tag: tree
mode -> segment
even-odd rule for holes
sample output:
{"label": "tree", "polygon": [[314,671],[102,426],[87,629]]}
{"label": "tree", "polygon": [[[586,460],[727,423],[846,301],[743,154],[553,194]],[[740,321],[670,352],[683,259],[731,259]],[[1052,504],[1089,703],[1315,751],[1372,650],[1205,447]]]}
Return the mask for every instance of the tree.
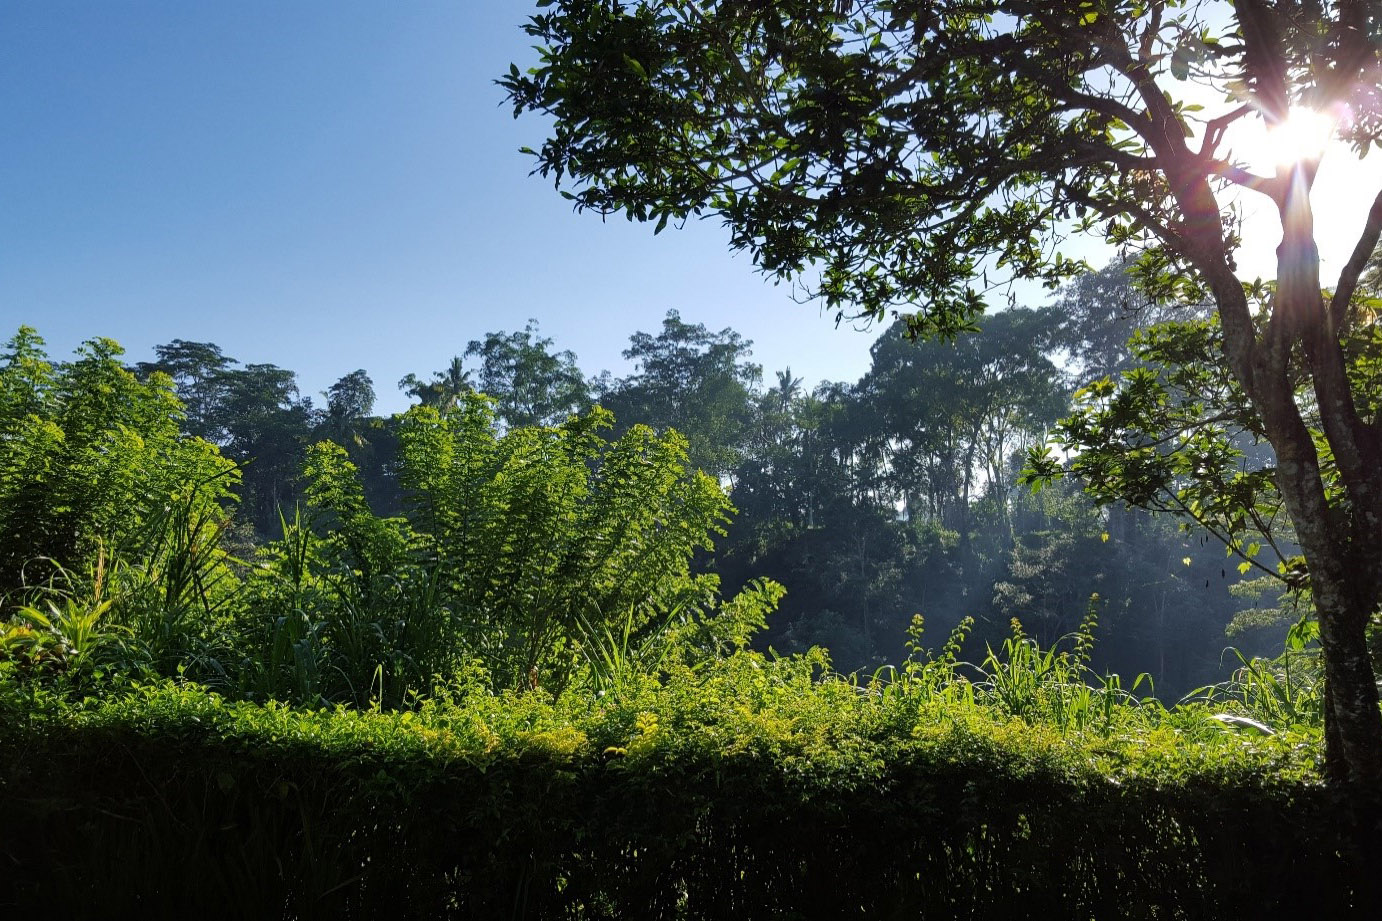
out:
{"label": "tree", "polygon": [[432,406],[442,411],[448,410],[458,405],[464,395],[471,392],[470,372],[464,369],[462,356],[454,356],[445,371],[435,373],[432,381],[423,381],[411,373],[398,382],[399,389],[418,399],[421,405]]}
{"label": "tree", "polygon": [[327,408],[323,422],[325,431],[332,440],[346,448],[364,445],[365,439],[360,433],[360,428],[372,411],[376,399],[372,380],[362,368],[340,378],[323,394],[327,401]]}
{"label": "tree", "polygon": [[222,412],[227,382],[227,374],[238,361],[223,354],[221,348],[215,344],[174,339],[169,343],[155,346],[156,362],[138,362],[133,370],[139,378],[146,379],[154,372],[162,372],[172,378],[178,397],[185,409],[184,430],[189,434],[221,445],[226,437]]}
{"label": "tree", "polygon": [[272,364],[251,364],[227,374],[223,408],[226,437],[223,452],[242,466],[242,511],[260,534],[272,534],[278,529],[280,509],[290,507],[295,498],[298,473],[317,416],[308,400],[300,398],[295,373]]}
{"label": "tree", "polygon": [[1186,319],[1188,314],[1203,315],[1205,310],[1151,298],[1137,289],[1130,273],[1131,261],[1115,260],[1101,269],[1082,275],[1063,289],[1051,307],[1059,319],[1053,342],[1068,354],[1072,381],[1081,386],[1102,378],[1115,375],[1133,366],[1136,362],[1129,340],[1140,330],[1179,318]]}
{"label": "tree", "polygon": [[[981,485],[999,490],[997,498],[1004,499],[1009,462],[1015,451],[1043,433],[1067,405],[1058,370],[1047,357],[1057,317],[1055,312],[1011,309],[984,319],[978,330],[954,342],[909,343],[904,338],[905,322],[900,322],[874,344],[872,369],[861,384],[876,415],[873,426],[887,438],[893,484],[905,501],[910,514],[934,517],[959,531],[962,551],[968,551],[971,500]],[[1006,518],[1005,501],[999,509]]]}
{"label": "tree", "polygon": [[[840,496],[847,503],[853,492],[836,449],[826,432],[832,419],[845,413],[843,392],[810,394],[801,392],[801,380],[786,369],[777,373],[778,385],[757,397],[751,435],[740,460],[731,474],[734,485],[733,499],[739,514],[731,531],[730,554],[747,550],[753,555],[785,535],[817,529],[821,512]],[[745,578],[755,570],[749,565]]]}
{"label": "tree", "polygon": [[741,456],[752,419],[751,392],[761,379],[761,367],[749,361],[751,343],[729,328],[712,333],[704,325],[684,322],[676,310],[669,310],[658,334],[635,332],[622,356],[636,364],[636,373],[608,387],[600,399],[627,422],[639,422],[659,429],[674,428],[686,437],[691,466],[719,477],[730,472]]}
{"label": "tree", "polygon": [[342,377],[329,388],[324,395],[327,400],[327,416],[344,420],[357,420],[369,416],[373,409],[375,396],[372,380],[362,368]]}
{"label": "tree", "polygon": [[585,379],[576,364],[576,355],[569,350],[551,352],[553,340],[539,335],[537,320],[529,320],[523,331],[510,333],[496,332],[488,333],[483,341],[471,341],[466,351],[467,357],[478,357],[481,363],[478,376],[479,390],[495,399],[498,416],[509,428],[556,425],[586,406],[589,400]]}
{"label": "tree", "polygon": [[[1382,232],[1382,193],[1332,292],[1323,295],[1309,192],[1320,165],[1316,154],[1258,176],[1235,161],[1224,140],[1231,124],[1260,116],[1272,127],[1289,123],[1295,107],[1349,114],[1336,129],[1361,157],[1382,134],[1378,81],[1382,10],[1366,0],[1188,3],[1171,0],[936,0],[932,2],[789,0],[777,3],[556,0],[526,26],[542,45],[540,65],[501,79],[517,109],[551,116],[551,136],[536,153],[539,172],[570,183],[576,207],[665,223],[714,212],[729,226],[732,247],[749,250],[764,273],[796,280],[831,308],[879,318],[894,306],[912,310],[911,329],[919,335],[959,333],[984,309],[994,273],[1053,284],[1080,271],[1052,245],[1067,231],[1098,234],[1138,256],[1133,271],[1149,296],[1214,304],[1222,330],[1222,364],[1242,389],[1276,455],[1276,481],[1308,566],[1325,662],[1327,759],[1331,776],[1374,788],[1382,781],[1382,718],[1364,630],[1382,597],[1382,431],[1348,374],[1341,337],[1363,319],[1351,307],[1360,275]],[[1262,195],[1276,208],[1283,229],[1275,289],[1256,311],[1235,271],[1236,221],[1225,192]],[[1188,99],[1191,80],[1217,88],[1227,101],[1203,114]],[[1294,396],[1303,379],[1318,409],[1320,429],[1313,432]]]}

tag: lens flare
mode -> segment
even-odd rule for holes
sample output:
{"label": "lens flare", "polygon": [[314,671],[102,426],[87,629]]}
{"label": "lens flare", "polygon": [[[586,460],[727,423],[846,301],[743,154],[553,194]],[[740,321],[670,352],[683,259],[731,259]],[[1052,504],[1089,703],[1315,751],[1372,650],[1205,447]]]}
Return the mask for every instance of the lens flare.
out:
{"label": "lens flare", "polygon": [[1273,162],[1280,167],[1288,167],[1303,161],[1318,160],[1323,154],[1335,132],[1336,119],[1328,113],[1303,108],[1292,110],[1284,121],[1268,129],[1266,142]]}

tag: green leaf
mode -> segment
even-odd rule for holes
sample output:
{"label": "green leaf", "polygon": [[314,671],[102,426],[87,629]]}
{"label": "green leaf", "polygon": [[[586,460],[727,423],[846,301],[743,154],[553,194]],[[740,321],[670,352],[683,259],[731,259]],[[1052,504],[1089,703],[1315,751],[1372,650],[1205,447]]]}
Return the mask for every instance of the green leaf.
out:
{"label": "green leaf", "polygon": [[1176,48],[1171,57],[1170,70],[1172,77],[1180,82],[1188,79],[1191,62],[1191,56],[1189,50],[1183,45]]}

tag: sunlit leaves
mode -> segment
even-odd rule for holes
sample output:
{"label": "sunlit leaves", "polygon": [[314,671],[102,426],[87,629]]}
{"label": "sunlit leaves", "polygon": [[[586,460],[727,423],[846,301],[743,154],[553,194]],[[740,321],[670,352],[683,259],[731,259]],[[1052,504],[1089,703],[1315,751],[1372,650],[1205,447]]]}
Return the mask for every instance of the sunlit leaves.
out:
{"label": "sunlit leaves", "polygon": [[[689,557],[723,529],[731,506],[716,481],[701,473],[687,473],[685,440],[674,432],[659,435],[639,425],[612,442],[601,435],[613,420],[600,408],[555,427],[524,427],[498,433],[491,404],[482,396],[467,393],[452,412],[417,406],[404,416],[400,430],[401,482],[410,497],[410,519],[445,575],[446,593],[468,641],[508,683],[565,682],[576,663],[572,658],[580,624],[598,624],[636,634],[676,608],[688,618],[711,600],[715,580],[689,575]],[[373,518],[362,509],[363,497],[341,450],[323,446],[313,451],[308,494],[315,504],[336,514],[333,532],[347,539]]]}
{"label": "sunlit leaves", "polygon": [[1261,442],[1261,422],[1218,357],[1222,345],[1216,320],[1163,323],[1137,334],[1132,341],[1133,354],[1141,364],[1112,377],[1098,379],[1076,393],[1076,411],[1057,426],[1051,436],[1062,451],[1059,456],[1047,445],[1029,451],[1025,480],[1039,483],[1061,475],[1067,467],[1099,503],[1122,501],[1136,506],[1174,512],[1203,526],[1227,541],[1248,567],[1254,566],[1263,541],[1289,536],[1275,486],[1273,457]]}
{"label": "sunlit leaves", "polygon": [[518,111],[538,111],[554,117],[551,135],[536,153],[538,171],[555,179],[578,207],[657,224],[713,212],[729,226],[733,246],[751,251],[760,270],[780,278],[799,278],[832,309],[880,318],[894,304],[919,308],[918,328],[946,335],[962,329],[981,309],[987,289],[976,270],[992,266],[1052,284],[1081,268],[1043,245],[1058,221],[1091,202],[1110,212],[1127,179],[1113,165],[1134,161],[1143,151],[1129,140],[1119,99],[1079,77],[1102,66],[1100,44],[1086,38],[1104,27],[1134,29],[1148,12],[1127,3],[1071,6],[996,4],[980,13],[966,4],[942,4],[922,9],[887,3],[690,4],[668,0],[612,5],[586,0],[564,0],[533,17],[526,30],[540,42],[540,65],[523,74],[515,66],[500,80]]}
{"label": "sunlit leaves", "polygon": [[82,345],[73,361],[52,366],[42,352],[42,342],[32,330],[23,327],[0,359],[0,593],[14,589],[23,577],[31,582],[46,579],[50,560],[66,566],[80,566],[103,545],[110,550],[124,549],[141,540],[143,524],[193,489],[200,506],[215,507],[233,486],[232,465],[207,443],[180,435],[182,409],[165,374],[139,382],[119,361],[122,351],[112,340],[97,339]]}

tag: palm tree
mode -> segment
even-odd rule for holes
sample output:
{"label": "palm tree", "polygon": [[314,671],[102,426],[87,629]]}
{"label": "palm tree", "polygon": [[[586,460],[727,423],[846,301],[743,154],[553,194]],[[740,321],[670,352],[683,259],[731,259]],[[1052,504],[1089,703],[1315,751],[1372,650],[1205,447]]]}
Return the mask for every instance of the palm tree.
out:
{"label": "palm tree", "polygon": [[442,393],[441,404],[441,409],[451,409],[460,401],[461,397],[472,389],[470,382],[470,372],[463,369],[463,359],[459,356],[454,356],[444,373],[438,374],[436,383],[441,389]]}
{"label": "palm tree", "polygon": [[788,411],[792,403],[800,394],[803,379],[799,377],[793,377],[789,366],[782,370],[776,372],[777,384],[773,391],[778,395],[781,409],[784,413]]}
{"label": "palm tree", "polygon": [[419,400],[422,405],[435,407],[441,412],[445,412],[455,407],[463,396],[472,390],[469,371],[463,368],[463,359],[459,356],[454,356],[445,371],[435,372],[431,381],[423,381],[414,374],[409,374],[399,382],[399,388]]}

